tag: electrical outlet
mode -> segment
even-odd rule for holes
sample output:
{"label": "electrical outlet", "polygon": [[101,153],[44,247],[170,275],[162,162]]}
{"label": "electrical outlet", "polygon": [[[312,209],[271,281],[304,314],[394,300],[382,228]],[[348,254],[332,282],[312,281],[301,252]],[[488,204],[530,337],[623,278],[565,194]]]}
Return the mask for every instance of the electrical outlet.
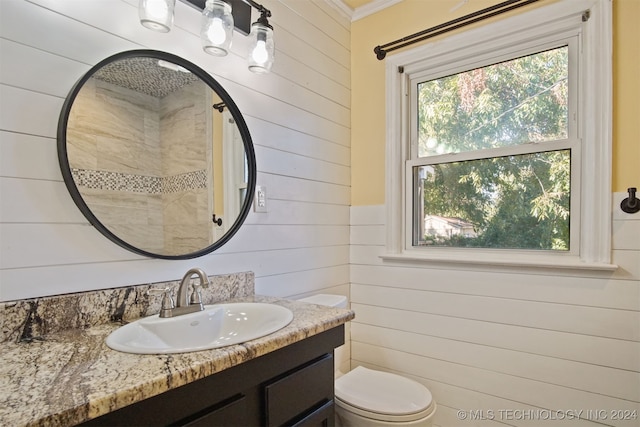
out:
{"label": "electrical outlet", "polygon": [[256,186],[254,201],[254,212],[267,213],[267,196],[266,187],[262,186]]}

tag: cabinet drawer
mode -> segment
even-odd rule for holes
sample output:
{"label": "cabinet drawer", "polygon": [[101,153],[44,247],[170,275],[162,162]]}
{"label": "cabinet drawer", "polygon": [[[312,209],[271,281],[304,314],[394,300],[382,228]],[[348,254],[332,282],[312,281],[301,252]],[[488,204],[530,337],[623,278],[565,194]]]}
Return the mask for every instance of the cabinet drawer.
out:
{"label": "cabinet drawer", "polygon": [[313,411],[300,420],[291,424],[292,427],[335,427],[335,419],[334,402],[333,400],[326,403],[319,408]]}
{"label": "cabinet drawer", "polygon": [[327,355],[281,378],[265,387],[266,417],[266,424],[270,427],[280,426],[325,403],[333,400],[334,390],[334,365],[332,353]]}
{"label": "cabinet drawer", "polygon": [[182,425],[186,427],[210,427],[219,426],[223,427],[230,426],[242,426],[247,425],[247,398],[243,395],[239,395],[217,405],[213,408],[188,420],[177,423],[177,425]]}

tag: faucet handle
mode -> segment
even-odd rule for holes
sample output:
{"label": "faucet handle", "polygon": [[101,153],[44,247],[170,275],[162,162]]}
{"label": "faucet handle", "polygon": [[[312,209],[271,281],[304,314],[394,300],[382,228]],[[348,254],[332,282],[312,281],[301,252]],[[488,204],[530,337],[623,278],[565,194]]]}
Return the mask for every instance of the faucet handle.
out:
{"label": "faucet handle", "polygon": [[198,304],[202,306],[202,300],[201,289],[203,288],[207,288],[211,284],[210,283],[207,277],[205,276],[206,281],[204,281],[200,283],[192,283],[192,292],[190,296],[190,304]]}
{"label": "faucet handle", "polygon": [[197,284],[193,284],[193,290],[190,296],[190,304],[202,304],[202,298],[200,289],[202,286]]}
{"label": "faucet handle", "polygon": [[199,269],[193,269],[194,273],[199,275],[200,283],[192,282],[192,292],[190,295],[190,304],[200,304],[202,307],[202,302],[201,289],[205,289],[209,287],[210,283],[209,278],[203,270]]}
{"label": "faucet handle", "polygon": [[152,296],[157,296],[162,295],[163,297],[159,314],[159,317],[163,318],[166,317],[171,317],[173,309],[175,308],[175,303],[172,290],[168,287],[161,289],[150,289],[147,291],[147,295]]}

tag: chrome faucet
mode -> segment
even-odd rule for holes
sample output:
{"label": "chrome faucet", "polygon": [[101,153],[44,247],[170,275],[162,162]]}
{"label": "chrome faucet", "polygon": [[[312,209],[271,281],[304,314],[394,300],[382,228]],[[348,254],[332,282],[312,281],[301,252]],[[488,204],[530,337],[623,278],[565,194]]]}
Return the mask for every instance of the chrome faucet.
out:
{"label": "chrome faucet", "polygon": [[[204,310],[204,306],[202,300],[200,288],[207,288],[210,284],[206,274],[201,268],[192,268],[185,274],[180,283],[178,290],[178,296],[177,301],[174,301],[170,288],[158,290],[150,290],[146,293],[150,295],[157,294],[163,294],[162,307],[159,314],[161,318],[173,317]],[[193,290],[189,295],[189,286],[191,283],[191,278],[196,274],[199,279],[199,283],[193,283]]]}
{"label": "chrome faucet", "polygon": [[[178,294],[176,306],[176,310],[178,310],[178,314],[186,314],[184,313],[180,313],[180,308],[189,309],[185,313],[204,310],[202,302],[200,288],[201,287],[207,288],[210,283],[206,274],[201,268],[192,268],[185,274],[178,289]],[[199,284],[195,283],[193,285],[193,289],[188,300],[188,290],[191,279],[196,274],[201,282]]]}

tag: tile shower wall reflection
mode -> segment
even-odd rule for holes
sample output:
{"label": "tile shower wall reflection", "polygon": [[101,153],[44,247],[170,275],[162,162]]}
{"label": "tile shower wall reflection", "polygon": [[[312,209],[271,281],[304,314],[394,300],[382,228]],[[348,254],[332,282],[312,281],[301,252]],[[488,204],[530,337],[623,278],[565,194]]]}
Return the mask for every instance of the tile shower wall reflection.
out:
{"label": "tile shower wall reflection", "polygon": [[201,82],[195,82],[161,98],[141,93],[92,78],[85,85],[76,98],[70,115],[68,134],[68,147],[74,178],[85,200],[95,215],[110,231],[119,236],[129,236],[124,240],[133,245],[154,253],[171,254],[189,253],[212,244],[209,194],[208,161],[211,157],[211,144],[205,144],[202,135],[211,135],[208,95],[208,88]]}
{"label": "tile shower wall reflection", "polygon": [[[211,122],[212,118],[211,100],[211,89],[200,80],[171,93],[162,99],[160,107],[160,119],[162,171],[163,176],[186,185],[189,179],[177,179],[184,174],[196,172],[207,177],[207,170],[211,168],[212,150],[212,143],[204,143],[212,140]],[[212,201],[208,198],[214,194],[210,189],[212,181],[199,181],[200,185],[186,186],[179,191],[167,191],[163,193],[163,201],[165,248],[175,254],[189,253],[213,244],[213,231],[210,212]],[[198,181],[190,183],[198,184]]]}

